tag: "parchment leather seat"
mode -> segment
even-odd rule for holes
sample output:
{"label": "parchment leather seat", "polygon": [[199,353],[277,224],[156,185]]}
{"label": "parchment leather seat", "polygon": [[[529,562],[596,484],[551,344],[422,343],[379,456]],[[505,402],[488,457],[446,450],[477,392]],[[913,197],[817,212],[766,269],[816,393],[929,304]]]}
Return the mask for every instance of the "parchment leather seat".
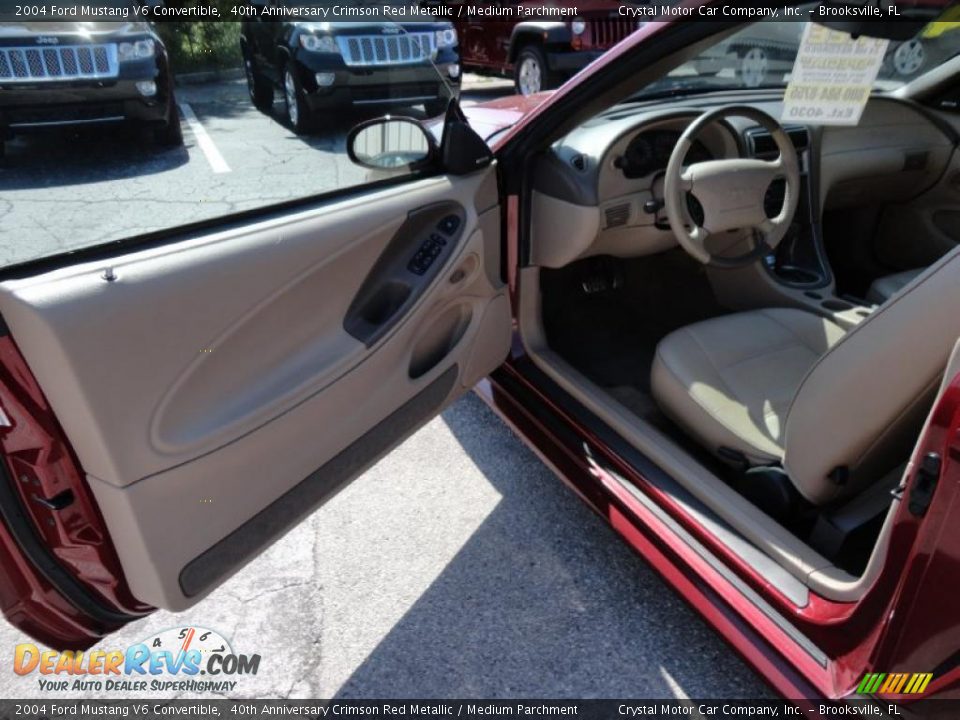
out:
{"label": "parchment leather seat", "polygon": [[885,302],[919,276],[923,273],[923,268],[918,268],[911,270],[905,271],[876,279],[870,286],[866,299],[870,302],[878,305]]}
{"label": "parchment leather seat", "polygon": [[744,312],[716,318],[685,327],[664,338],[658,345],[652,376],[653,393],[663,410],[709,448],[731,450],[741,454],[753,465],[777,463],[782,460],[787,412],[804,376],[823,354],[844,336],[844,329],[829,320],[802,310],[776,308]]}
{"label": "parchment leather seat", "polygon": [[854,493],[908,457],[952,348],[960,333],[960,249],[950,252],[848,333],[828,319],[802,310],[768,309],[732,314],[681,328],[660,341],[652,370],[652,393],[663,411],[706,448],[729,460],[730,450],[742,454],[750,465],[781,463],[794,487],[811,503],[822,505]]}

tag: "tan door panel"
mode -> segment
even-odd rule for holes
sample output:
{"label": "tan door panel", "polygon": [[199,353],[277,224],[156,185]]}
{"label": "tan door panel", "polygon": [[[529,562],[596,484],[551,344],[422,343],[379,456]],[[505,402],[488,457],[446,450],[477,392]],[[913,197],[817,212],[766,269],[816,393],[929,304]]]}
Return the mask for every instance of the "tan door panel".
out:
{"label": "tan door panel", "polygon": [[[511,340],[509,304],[499,275],[500,221],[494,167],[467,177],[427,179],[251,224],[0,285],[0,312],[52,405],[88,476],[135,596],[156,606],[179,610],[195,602],[389,448],[504,360]],[[460,220],[427,272],[415,274],[408,265],[427,232],[453,207]],[[116,280],[103,277],[109,266]]]}

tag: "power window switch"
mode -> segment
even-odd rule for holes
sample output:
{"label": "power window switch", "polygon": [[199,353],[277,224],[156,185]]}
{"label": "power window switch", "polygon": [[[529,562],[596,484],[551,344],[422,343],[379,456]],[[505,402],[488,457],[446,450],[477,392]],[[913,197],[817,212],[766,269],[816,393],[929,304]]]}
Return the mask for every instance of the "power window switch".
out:
{"label": "power window switch", "polygon": [[408,270],[418,275],[423,275],[428,268],[432,260],[429,256],[425,254],[423,250],[419,250],[413,257],[408,264]]}
{"label": "power window switch", "polygon": [[461,221],[459,217],[455,215],[448,215],[439,222],[438,227],[439,231],[449,236],[453,236],[460,227]]}

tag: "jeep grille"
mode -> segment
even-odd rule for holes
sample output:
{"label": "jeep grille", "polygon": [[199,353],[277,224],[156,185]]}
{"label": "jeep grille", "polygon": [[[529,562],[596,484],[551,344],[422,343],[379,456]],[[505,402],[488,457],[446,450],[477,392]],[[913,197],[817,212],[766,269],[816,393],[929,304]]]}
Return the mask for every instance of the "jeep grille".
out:
{"label": "jeep grille", "polygon": [[118,62],[116,44],[28,47],[0,47],[0,82],[16,82],[31,83],[41,81],[81,80],[90,80],[115,78],[118,74]]}
{"label": "jeep grille", "polygon": [[594,20],[589,22],[592,30],[593,46],[599,49],[606,49],[611,47],[618,43],[630,35],[637,29],[637,25],[635,21],[618,19],[611,19],[607,20]]}
{"label": "jeep grille", "polygon": [[365,66],[394,65],[416,63],[432,59],[434,55],[435,38],[433,33],[411,33],[398,35],[375,35],[341,36],[337,37],[337,42],[345,63],[349,66]]}

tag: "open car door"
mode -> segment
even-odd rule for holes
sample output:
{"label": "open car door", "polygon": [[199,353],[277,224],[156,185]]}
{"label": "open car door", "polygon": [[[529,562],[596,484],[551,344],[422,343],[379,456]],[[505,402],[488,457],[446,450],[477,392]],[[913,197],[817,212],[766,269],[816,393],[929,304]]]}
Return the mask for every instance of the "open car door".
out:
{"label": "open car door", "polygon": [[[197,602],[399,442],[501,363],[508,353],[511,329],[509,302],[501,273],[501,227],[496,166],[463,175],[415,175],[400,184],[354,189],[337,197],[173,235],[151,245],[96,253],[84,260],[10,275],[0,283],[0,311],[8,333],[3,340],[3,471],[1,561],[14,561],[11,538],[20,554],[21,577],[37,576],[55,595],[38,602],[80,610],[69,623],[22,622],[39,593],[27,582],[7,583],[2,602],[10,620],[52,644],[83,646],[149,606],[179,611]],[[82,511],[101,517],[130,596],[90,569],[104,540],[95,527],[84,536],[62,522]],[[83,468],[74,487],[65,471],[50,479],[54,463]],[[65,443],[51,452],[61,429]],[[133,597],[123,609],[119,596]]]}

